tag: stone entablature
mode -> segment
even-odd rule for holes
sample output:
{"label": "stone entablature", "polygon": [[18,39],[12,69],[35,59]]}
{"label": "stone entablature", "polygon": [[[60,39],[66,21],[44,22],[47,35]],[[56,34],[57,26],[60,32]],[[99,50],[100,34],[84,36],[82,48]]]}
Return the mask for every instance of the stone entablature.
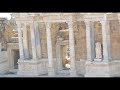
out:
{"label": "stone entablature", "polygon": [[19,20],[22,21],[28,21],[35,20],[37,22],[44,22],[43,19],[44,17],[47,21],[48,19],[48,22],[52,21],[53,22],[58,22],[56,21],[60,22],[58,21],[62,22],[66,22],[64,21],[68,20],[68,16],[75,16],[77,21],[83,21],[85,19],[89,19],[95,21],[104,20],[104,15],[106,15],[108,20],[115,20],[119,18],[119,13],[113,14],[98,13],[94,14],[90,14],[84,13],[86,14],[78,13],[63,13],[65,14],[61,13],[42,13],[44,14],[40,13],[35,13],[37,14],[32,13],[28,14],[29,13],[21,13],[23,14],[19,13],[21,14],[14,14],[14,15],[19,22]]}

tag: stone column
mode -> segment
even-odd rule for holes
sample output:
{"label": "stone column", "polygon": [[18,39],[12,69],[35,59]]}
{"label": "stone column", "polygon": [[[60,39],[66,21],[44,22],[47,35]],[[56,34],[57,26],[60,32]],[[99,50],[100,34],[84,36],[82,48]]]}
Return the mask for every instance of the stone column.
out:
{"label": "stone column", "polygon": [[69,32],[69,41],[70,55],[70,75],[72,76],[76,76],[76,72],[75,61],[75,46],[74,33],[73,24],[73,20],[72,16],[70,17],[69,18],[68,24]]}
{"label": "stone column", "polygon": [[33,60],[37,60],[37,54],[36,43],[35,36],[36,38],[35,33],[35,27],[33,26],[35,26],[33,21],[32,20],[30,24],[31,36],[32,48],[32,54]]}
{"label": "stone column", "polygon": [[41,46],[40,37],[40,33],[38,27],[38,23],[37,22],[33,25],[35,25],[35,41],[36,45],[37,55],[38,58],[42,58],[41,51]]}
{"label": "stone column", "polygon": [[94,41],[92,40],[94,40],[92,36],[93,35],[93,31],[92,30],[91,25],[94,25],[90,23],[92,22],[86,20],[85,22],[86,26],[86,38],[87,52],[87,60],[89,61],[93,61],[94,57],[94,52],[95,54],[94,49],[93,45],[94,47]]}
{"label": "stone column", "polygon": [[50,76],[54,76],[55,74],[54,62],[53,57],[52,46],[51,33],[51,29],[50,31],[51,25],[51,23],[46,22],[46,33],[47,39],[47,43],[48,57],[48,75]]}
{"label": "stone column", "polygon": [[60,43],[62,43],[58,41],[56,47],[56,51],[57,63],[58,67],[57,65],[58,69],[58,70],[62,70],[63,69],[62,66],[62,60],[61,51],[61,47]]}
{"label": "stone column", "polygon": [[24,49],[25,59],[29,59],[29,54],[28,41],[28,35],[27,30],[26,23],[24,23],[23,36],[23,43]]}
{"label": "stone column", "polygon": [[94,21],[91,21],[90,24],[91,28],[90,32],[91,30],[91,42],[92,46],[91,44],[92,48],[91,46],[92,50],[92,59],[94,59],[96,54],[95,53],[95,32]]}
{"label": "stone column", "polygon": [[102,25],[102,33],[103,47],[103,61],[104,61],[108,62],[111,58],[111,53],[110,49],[111,51],[110,42],[110,36],[109,23],[106,19],[106,16],[105,19],[102,21],[100,21]]}
{"label": "stone column", "polygon": [[22,61],[24,58],[24,54],[23,41],[22,31],[21,27],[21,23],[17,23],[18,32],[18,36],[19,46],[20,58]]}

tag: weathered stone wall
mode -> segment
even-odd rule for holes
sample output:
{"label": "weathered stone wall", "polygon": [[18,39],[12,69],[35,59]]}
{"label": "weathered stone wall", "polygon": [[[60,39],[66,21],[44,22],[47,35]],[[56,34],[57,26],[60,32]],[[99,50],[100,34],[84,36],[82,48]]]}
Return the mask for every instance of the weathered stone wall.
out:
{"label": "weathered stone wall", "polygon": [[102,27],[100,22],[94,22],[94,26],[95,38],[95,43],[98,42],[100,42],[102,45]]}
{"label": "weathered stone wall", "polygon": [[0,74],[3,73],[4,73],[8,72],[9,68],[9,63],[7,57],[7,51],[1,51],[1,42],[0,45]]}
{"label": "weathered stone wall", "polygon": [[[52,23],[51,27],[51,31],[52,45],[53,53],[53,57],[56,58],[56,46],[57,38],[59,30],[63,30],[68,29],[68,25],[65,23]],[[65,31],[66,32],[61,32],[61,34],[63,38],[63,40],[68,40],[69,36],[68,37],[69,32]]]}
{"label": "weathered stone wall", "polygon": [[42,58],[47,58],[48,57],[47,52],[47,41],[46,30],[45,23],[39,23],[39,27],[38,27],[40,31],[40,35],[41,47]]}
{"label": "weathered stone wall", "polygon": [[78,22],[74,23],[74,30],[75,44],[75,50],[76,60],[85,59],[86,59],[87,52],[86,49],[86,34],[85,25],[84,21],[80,21],[82,22]]}
{"label": "weathered stone wall", "polygon": [[57,36],[58,31],[59,27],[59,24],[57,23],[52,23],[51,26],[51,33],[52,45],[53,57],[54,58],[56,58],[56,48]]}
{"label": "weathered stone wall", "polygon": [[37,75],[47,74],[48,72],[48,60],[46,59],[41,59],[43,60],[38,60],[38,63],[35,63],[37,62],[30,60],[32,61],[26,61],[28,60],[25,61],[21,60],[18,62],[19,66],[18,76],[19,75],[28,75],[26,76],[32,75],[39,76]]}
{"label": "weathered stone wall", "polygon": [[110,37],[111,47],[112,59],[120,59],[120,31],[119,27],[120,25],[118,20],[110,20],[110,24],[109,22],[110,26]]}

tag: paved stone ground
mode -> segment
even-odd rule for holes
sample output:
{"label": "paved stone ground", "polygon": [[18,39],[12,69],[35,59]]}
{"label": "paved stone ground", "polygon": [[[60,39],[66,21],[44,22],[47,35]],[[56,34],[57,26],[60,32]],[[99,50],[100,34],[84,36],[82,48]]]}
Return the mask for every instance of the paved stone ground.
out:
{"label": "paved stone ground", "polygon": [[[48,77],[49,79],[50,76],[46,75],[34,76],[23,76],[17,75],[17,72],[11,72],[4,74],[0,74],[0,77],[19,77],[17,78],[22,77],[43,77],[47,78]],[[53,77],[61,78],[64,77],[66,78],[69,77],[67,78],[71,77],[69,74],[59,74],[55,76],[51,76]],[[78,75],[75,77],[85,77],[82,75]]]}
{"label": "paved stone ground", "polygon": [[[0,77],[44,77],[46,78],[49,77],[47,78],[51,77],[47,75],[35,76],[21,76],[14,74],[9,74],[5,75],[0,75]],[[65,78],[69,77],[68,78],[72,76],[68,76],[56,75],[57,76],[51,76],[53,77],[62,78],[63,77],[67,77]],[[79,76],[75,76],[78,77],[85,77],[81,75],[77,75]]]}
{"label": "paved stone ground", "polygon": [[[0,75],[0,77],[19,77],[17,78],[22,77],[43,77],[48,78],[46,77],[50,78],[50,76],[46,75],[42,76],[21,76],[17,75],[13,74],[15,75],[11,74],[7,74],[9,75]],[[65,76],[55,75],[57,76],[53,76],[53,77],[60,78],[65,78],[63,77],[67,78],[68,77],[68,78],[72,76]],[[84,77],[82,76],[76,76],[79,77]],[[73,78],[74,78],[74,77],[73,76]],[[52,77],[51,77],[51,78],[52,78]]]}

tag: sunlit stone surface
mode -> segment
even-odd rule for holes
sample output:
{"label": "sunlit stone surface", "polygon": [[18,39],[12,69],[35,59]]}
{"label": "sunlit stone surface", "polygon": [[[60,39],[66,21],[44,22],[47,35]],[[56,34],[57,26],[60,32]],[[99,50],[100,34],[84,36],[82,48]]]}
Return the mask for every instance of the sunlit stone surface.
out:
{"label": "sunlit stone surface", "polygon": [[63,77],[61,76],[68,77],[119,77],[120,75],[120,26],[119,20],[120,18],[120,13],[13,13],[10,21],[5,18],[0,18],[0,76],[7,77],[11,76],[16,77],[20,76],[21,77],[30,77],[28,76],[37,77]]}

